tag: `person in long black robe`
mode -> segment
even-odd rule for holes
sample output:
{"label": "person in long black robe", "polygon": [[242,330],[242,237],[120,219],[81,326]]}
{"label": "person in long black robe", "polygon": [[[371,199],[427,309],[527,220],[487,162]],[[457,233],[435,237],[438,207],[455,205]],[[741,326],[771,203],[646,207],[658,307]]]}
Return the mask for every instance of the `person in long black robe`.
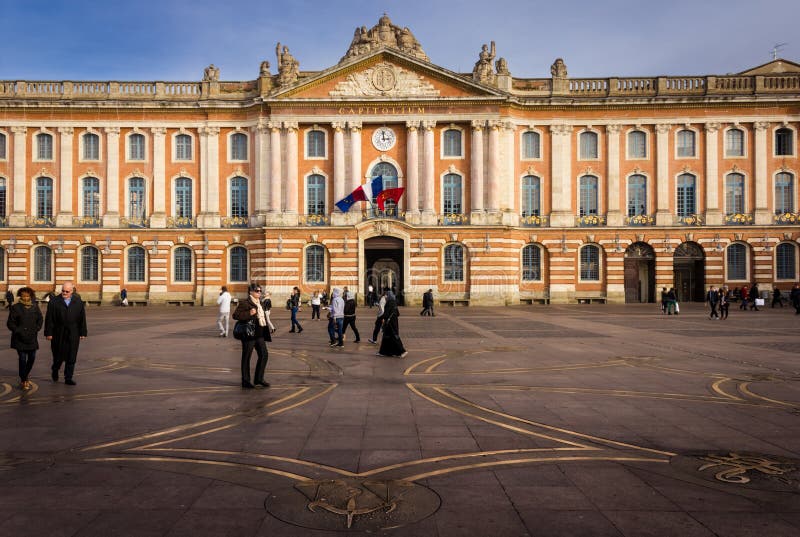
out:
{"label": "person in long black robe", "polygon": [[398,319],[399,313],[397,306],[396,298],[393,292],[388,291],[386,303],[382,317],[383,321],[383,334],[379,351],[377,354],[381,356],[390,356],[403,357],[407,354],[399,334],[399,323]]}

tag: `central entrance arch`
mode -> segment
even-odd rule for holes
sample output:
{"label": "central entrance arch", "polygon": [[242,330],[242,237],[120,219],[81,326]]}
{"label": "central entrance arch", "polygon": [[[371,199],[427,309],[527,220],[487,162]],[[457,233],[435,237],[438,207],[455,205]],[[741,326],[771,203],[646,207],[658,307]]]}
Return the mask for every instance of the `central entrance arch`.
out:
{"label": "central entrance arch", "polygon": [[673,259],[674,287],[679,301],[685,302],[692,301],[704,301],[704,272],[705,256],[702,247],[694,242],[684,242],[676,248]]}
{"label": "central entrance arch", "polygon": [[655,303],[655,252],[649,244],[642,242],[635,242],[626,249],[624,257],[625,303]]}
{"label": "central entrance arch", "polygon": [[404,241],[399,238],[387,236],[379,236],[366,239],[364,245],[365,272],[363,293],[365,297],[370,284],[378,292],[387,287],[393,290],[397,298],[398,305],[404,305],[403,293],[405,276],[404,271]]}

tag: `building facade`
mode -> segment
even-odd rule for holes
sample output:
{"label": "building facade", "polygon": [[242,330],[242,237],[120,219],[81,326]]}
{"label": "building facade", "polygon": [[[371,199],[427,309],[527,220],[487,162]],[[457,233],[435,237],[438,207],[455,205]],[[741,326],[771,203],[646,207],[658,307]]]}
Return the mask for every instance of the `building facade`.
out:
{"label": "building facade", "polygon": [[[280,296],[297,284],[304,292],[346,285],[362,294],[369,284],[395,287],[407,304],[419,303],[423,291],[433,287],[437,300],[474,304],[580,301],[653,302],[661,287],[675,287],[681,300],[701,300],[706,285],[791,287],[799,279],[798,130],[800,123],[800,65],[780,59],[733,76],[570,78],[563,60],[553,62],[550,79],[516,78],[491,46],[484,45],[472,73],[456,73],[433,64],[409,29],[396,26],[385,15],[372,29],[357,28],[348,51],[337,65],[319,72],[303,72],[287,47],[278,45],[276,74],[265,60],[255,81],[225,82],[212,64],[200,82],[136,82],[0,81],[0,285],[50,291],[66,278],[75,280],[84,299],[112,304],[125,287],[132,302],[213,304],[222,284],[241,294],[249,281],[256,280]],[[405,196],[382,211],[365,202],[343,214],[333,204],[378,174],[386,187],[405,187]]]}

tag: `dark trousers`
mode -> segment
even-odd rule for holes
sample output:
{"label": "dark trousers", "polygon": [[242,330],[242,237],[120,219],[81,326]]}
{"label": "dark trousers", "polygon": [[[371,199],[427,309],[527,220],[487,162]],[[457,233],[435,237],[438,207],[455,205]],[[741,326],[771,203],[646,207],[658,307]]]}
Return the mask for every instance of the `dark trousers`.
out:
{"label": "dark trousers", "polygon": [[741,310],[747,310],[748,300],[743,298],[739,308]]}
{"label": "dark trousers", "polygon": [[253,350],[255,349],[257,356],[257,362],[254,377],[255,382],[264,382],[264,374],[268,359],[268,353],[264,339],[260,337],[250,340],[242,340],[241,370],[242,382],[244,384],[250,382],[250,363]]}
{"label": "dark trousers", "polygon": [[312,315],[311,319],[320,319],[320,305],[316,305],[312,304]]}
{"label": "dark trousers", "polygon": [[729,305],[730,304],[726,303],[720,306],[720,315],[722,319],[727,319],[728,317],[729,309]]}
{"label": "dark trousers", "polygon": [[349,325],[355,334],[355,342],[360,342],[360,336],[357,328],[355,324],[356,316],[345,316],[343,321],[342,332],[343,335]]}
{"label": "dark trousers", "polygon": [[780,297],[775,297],[777,298],[773,298],[771,305],[772,308],[774,308],[777,302],[780,306],[782,308],[784,307],[782,298]]}
{"label": "dark trousers", "polygon": [[298,331],[302,331],[302,327],[297,320],[296,316],[299,308],[295,307],[292,307],[291,312],[291,330],[289,330],[293,332],[295,331],[295,327],[296,325]]}
{"label": "dark trousers", "polygon": [[378,336],[380,332],[383,322],[382,318],[378,317],[375,322],[373,331],[372,336],[372,341],[377,341]]}
{"label": "dark trousers", "polygon": [[718,306],[718,303],[714,302],[710,302],[710,306],[711,310],[710,314],[710,318],[715,318],[713,317],[719,318],[719,315],[717,310]]}
{"label": "dark trousers", "polygon": [[19,377],[23,381],[27,381],[36,357],[36,350],[28,350],[26,351],[18,350]]}
{"label": "dark trousers", "polygon": [[63,343],[60,349],[53,349],[53,358],[52,371],[54,376],[57,376],[62,364],[64,364],[64,379],[70,379],[73,377],[77,358],[77,347],[73,353],[69,343]]}

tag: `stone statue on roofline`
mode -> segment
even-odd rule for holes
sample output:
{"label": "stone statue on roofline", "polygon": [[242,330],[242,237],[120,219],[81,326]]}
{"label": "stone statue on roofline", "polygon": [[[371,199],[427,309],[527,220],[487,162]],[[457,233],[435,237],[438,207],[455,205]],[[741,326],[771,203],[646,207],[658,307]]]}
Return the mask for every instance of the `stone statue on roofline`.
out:
{"label": "stone statue on roofline", "polygon": [[495,64],[496,73],[499,75],[510,75],[510,73],[507,62],[505,58],[499,58]]}
{"label": "stone statue on roofline", "polygon": [[412,33],[407,27],[402,27],[392,24],[391,19],[384,13],[377,24],[369,30],[366,26],[357,27],[350,45],[345,55],[340,61],[340,63],[348,59],[372,52],[381,48],[391,48],[405,53],[424,61],[430,61],[421,46]]}
{"label": "stone statue on roofline", "polygon": [[551,74],[553,78],[567,78],[568,74],[567,71],[567,67],[562,58],[557,58],[551,67]]}
{"label": "stone statue on roofline", "polygon": [[473,80],[483,84],[494,84],[495,80],[495,75],[493,69],[493,61],[496,55],[495,41],[491,41],[491,45],[483,44],[481,51],[479,54],[479,59],[475,64],[473,71]]}
{"label": "stone statue on roofline", "polygon": [[299,63],[289,51],[288,46],[282,46],[278,41],[276,48],[276,52],[278,68],[278,85],[283,86],[290,85],[297,81],[299,74]]}
{"label": "stone statue on roofline", "polygon": [[203,80],[204,82],[219,81],[220,75],[220,71],[214,64],[210,64],[209,66],[204,69],[204,73]]}
{"label": "stone statue on roofline", "polygon": [[265,60],[260,63],[259,74],[260,77],[267,77],[271,76],[270,71],[270,63]]}

